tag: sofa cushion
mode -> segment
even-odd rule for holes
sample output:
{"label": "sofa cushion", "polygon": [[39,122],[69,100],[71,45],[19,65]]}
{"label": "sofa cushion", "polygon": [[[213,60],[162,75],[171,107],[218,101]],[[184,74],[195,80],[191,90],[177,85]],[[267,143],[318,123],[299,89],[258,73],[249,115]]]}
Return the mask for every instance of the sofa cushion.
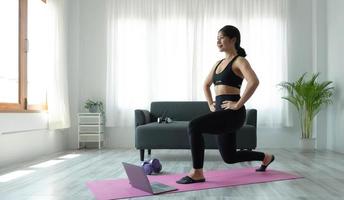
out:
{"label": "sofa cushion", "polygon": [[[188,141],[187,134],[188,121],[174,121],[171,123],[159,123],[155,122],[142,125],[136,128],[136,135],[135,139],[140,139],[140,141],[136,141],[136,144],[150,144],[150,148],[166,148],[166,146],[176,148],[184,148],[189,145]],[[140,146],[136,148],[141,148]]]}
{"label": "sofa cushion", "polygon": [[158,117],[159,117],[163,116],[172,118],[175,121],[190,121],[195,118],[206,114],[210,112],[209,108],[206,102],[204,101],[182,101],[178,102],[152,102],[150,111],[151,113],[152,121],[156,121]]}

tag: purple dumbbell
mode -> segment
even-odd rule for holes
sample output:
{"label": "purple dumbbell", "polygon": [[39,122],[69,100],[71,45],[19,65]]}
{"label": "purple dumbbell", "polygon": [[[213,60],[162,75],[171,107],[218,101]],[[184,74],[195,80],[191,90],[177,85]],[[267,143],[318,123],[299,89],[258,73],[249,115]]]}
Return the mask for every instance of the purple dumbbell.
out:
{"label": "purple dumbbell", "polygon": [[147,175],[151,175],[153,171],[153,170],[149,162],[150,161],[145,161],[142,163],[142,167],[143,169],[145,174]]}
{"label": "purple dumbbell", "polygon": [[149,162],[152,168],[154,173],[158,173],[162,170],[162,166],[159,160],[155,158],[149,161]]}
{"label": "purple dumbbell", "polygon": [[147,175],[151,175],[153,173],[159,173],[161,171],[162,167],[162,166],[159,160],[154,158],[155,159],[147,160],[149,161],[144,161],[142,164],[143,170],[144,168],[144,173]]}

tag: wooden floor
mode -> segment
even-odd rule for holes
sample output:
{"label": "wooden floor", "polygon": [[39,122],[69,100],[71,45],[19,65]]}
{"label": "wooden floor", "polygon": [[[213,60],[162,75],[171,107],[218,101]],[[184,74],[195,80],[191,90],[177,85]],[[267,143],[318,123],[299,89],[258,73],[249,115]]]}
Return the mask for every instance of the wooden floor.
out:
{"label": "wooden floor", "polygon": [[[94,199],[92,194],[86,187],[84,182],[99,179],[110,179],[127,178],[121,165],[122,161],[139,164],[139,152],[135,150],[121,150],[105,149],[103,150],[85,150],[65,152],[38,160],[34,162],[21,164],[20,166],[14,166],[9,169],[0,169],[0,176],[8,172],[19,170],[34,170],[31,174],[6,182],[0,182],[0,200],[19,200],[23,199],[34,200],[81,200]],[[211,199],[251,200],[308,199],[317,200],[344,199],[344,154],[341,154],[329,151],[322,151],[303,153],[296,149],[292,150],[282,149],[263,149],[276,155],[276,160],[271,166],[271,168],[301,175],[303,179],[290,180],[214,189],[203,190],[138,198],[137,199]],[[152,150],[152,157],[158,157],[162,163],[164,172],[180,173],[189,171],[191,164],[189,151],[185,150]],[[258,162],[249,162],[228,165],[223,162],[220,157],[218,151],[214,150],[206,150],[205,170],[216,169],[233,168],[249,166],[260,166]],[[45,168],[32,168],[31,166],[52,159],[64,161],[52,166]],[[80,154],[78,157],[67,159],[58,158],[69,153]]]}

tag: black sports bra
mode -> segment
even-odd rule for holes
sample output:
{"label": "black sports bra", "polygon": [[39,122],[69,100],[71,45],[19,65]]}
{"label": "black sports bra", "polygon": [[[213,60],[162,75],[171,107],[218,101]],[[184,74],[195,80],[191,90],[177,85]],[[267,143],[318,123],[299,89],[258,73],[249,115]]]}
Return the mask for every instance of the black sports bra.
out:
{"label": "black sports bra", "polygon": [[235,60],[240,56],[238,55],[232,59],[221,73],[217,74],[216,71],[217,69],[220,64],[224,59],[221,60],[217,65],[214,71],[213,77],[213,81],[214,85],[226,85],[238,88],[240,89],[243,79],[235,74],[232,69],[232,65]]}

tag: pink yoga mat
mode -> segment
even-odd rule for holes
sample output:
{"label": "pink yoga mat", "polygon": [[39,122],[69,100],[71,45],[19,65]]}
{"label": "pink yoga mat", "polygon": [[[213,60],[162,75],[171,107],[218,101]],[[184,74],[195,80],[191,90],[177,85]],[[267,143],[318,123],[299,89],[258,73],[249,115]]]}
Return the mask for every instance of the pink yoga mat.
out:
{"label": "pink yoga mat", "polygon": [[[255,172],[255,168],[239,168],[237,169],[230,169],[205,172],[206,183],[199,183],[182,185],[175,182],[177,180],[186,175],[187,174],[176,174],[160,175],[148,176],[151,182],[157,181],[178,188],[177,191],[168,192],[160,195],[176,192],[182,192],[194,190],[198,190],[214,188],[225,187],[249,184],[268,182],[301,178],[301,176],[291,174],[275,170],[268,170],[265,172]],[[91,190],[97,200],[119,199],[124,198],[147,196],[152,195],[152,194],[134,188],[129,184],[128,179],[119,179],[117,180],[102,180],[90,181],[86,183],[87,187]]]}

